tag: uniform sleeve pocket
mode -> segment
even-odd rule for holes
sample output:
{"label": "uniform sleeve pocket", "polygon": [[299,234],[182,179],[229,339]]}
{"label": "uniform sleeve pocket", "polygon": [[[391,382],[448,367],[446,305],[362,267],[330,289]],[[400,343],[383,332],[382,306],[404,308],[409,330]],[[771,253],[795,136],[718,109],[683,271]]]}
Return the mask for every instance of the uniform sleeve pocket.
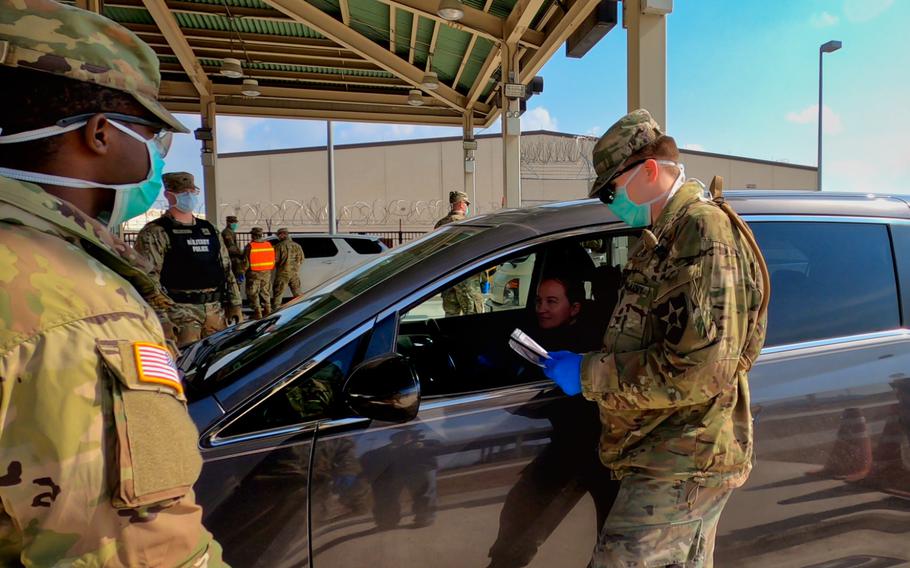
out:
{"label": "uniform sleeve pocket", "polygon": [[109,383],[116,440],[116,461],[112,504],[118,508],[133,508],[157,504],[183,497],[191,488],[200,473],[202,461],[197,448],[198,432],[188,414],[181,380],[168,350],[160,345],[122,341],[98,343],[103,363],[111,379]]}
{"label": "uniform sleeve pocket", "polygon": [[672,293],[694,281],[698,280],[702,275],[701,265],[697,264],[680,267],[675,274],[671,275],[661,283],[659,290],[657,292],[656,300],[659,301],[665,298]]}

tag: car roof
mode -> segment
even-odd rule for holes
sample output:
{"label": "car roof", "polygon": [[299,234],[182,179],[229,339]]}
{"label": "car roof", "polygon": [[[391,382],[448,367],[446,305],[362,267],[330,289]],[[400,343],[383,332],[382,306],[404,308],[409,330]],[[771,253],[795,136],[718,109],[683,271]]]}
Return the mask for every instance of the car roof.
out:
{"label": "car roof", "polygon": [[[363,239],[378,240],[379,236],[371,235],[340,233],[333,234],[327,233],[294,232],[289,232],[289,236],[293,238],[350,238]],[[270,235],[269,238],[277,237],[275,235]]]}
{"label": "car roof", "polygon": [[[878,194],[868,194],[835,192],[735,190],[724,192],[724,196],[737,212],[743,215],[786,215],[894,218],[910,219],[910,204],[905,196]],[[598,199],[583,199],[579,200],[552,203],[526,208],[501,210],[491,214],[474,217],[458,223],[462,225],[482,227],[495,227],[507,224],[523,226],[537,233],[545,233],[563,229],[574,224],[579,227],[618,221]]]}

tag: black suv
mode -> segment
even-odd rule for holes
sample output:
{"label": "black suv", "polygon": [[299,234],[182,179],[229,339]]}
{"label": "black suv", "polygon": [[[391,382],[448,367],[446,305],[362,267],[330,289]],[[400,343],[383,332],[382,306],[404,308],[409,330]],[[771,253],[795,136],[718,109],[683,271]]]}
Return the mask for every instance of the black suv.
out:
{"label": "black suv", "polygon": [[[616,273],[639,234],[617,221],[601,203],[587,200],[496,213],[442,228],[363,265],[265,319],[230,328],[194,345],[181,359],[206,464],[196,489],[208,526],[224,546],[226,558],[235,566],[394,567],[585,566],[616,487],[593,457],[599,425],[592,402],[565,397],[535,369],[523,364],[507,346],[510,332],[534,322],[534,289],[548,265],[575,266],[586,287],[585,324],[602,334],[616,291]],[[910,560],[910,205],[900,197],[821,193],[733,192],[727,198],[753,228],[773,276],[769,331],[765,349],[751,375],[756,461],[750,481],[733,495],[718,526],[717,566],[898,566]],[[531,260],[529,294],[507,309],[455,317],[444,315],[439,292],[524,256]]]}

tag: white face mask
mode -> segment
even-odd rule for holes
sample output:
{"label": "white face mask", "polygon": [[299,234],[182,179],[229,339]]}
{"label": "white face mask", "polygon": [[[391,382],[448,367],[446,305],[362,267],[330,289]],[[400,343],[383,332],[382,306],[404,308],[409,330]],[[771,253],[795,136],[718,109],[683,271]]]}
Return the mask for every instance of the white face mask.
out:
{"label": "white face mask", "polygon": [[[149,172],[143,181],[127,184],[108,184],[60,176],[0,167],[0,175],[27,182],[65,187],[75,189],[92,189],[97,188],[110,189],[116,191],[113,209],[110,213],[103,213],[99,221],[106,223],[109,229],[114,229],[124,222],[146,212],[161,193],[164,160],[155,139],[147,140],[128,127],[113,120],[108,120],[114,127],[146,146],[149,162]],[[0,144],[18,143],[52,137],[80,128],[88,122],[81,121],[65,127],[55,126],[0,137]]]}

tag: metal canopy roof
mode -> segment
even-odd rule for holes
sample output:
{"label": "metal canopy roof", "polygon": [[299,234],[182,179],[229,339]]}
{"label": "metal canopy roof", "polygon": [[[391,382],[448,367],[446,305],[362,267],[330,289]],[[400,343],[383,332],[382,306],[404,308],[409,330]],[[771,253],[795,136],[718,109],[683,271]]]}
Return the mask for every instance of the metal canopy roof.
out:
{"label": "metal canopy roof", "polygon": [[[520,82],[527,83],[597,4],[598,0],[464,0],[464,17],[458,22],[448,22],[437,15],[438,0],[72,0],[82,7],[98,10],[136,33],[158,53],[162,72],[161,101],[173,112],[200,113],[201,101],[215,100],[218,114],[350,120],[463,126],[466,109],[472,109],[473,126],[489,126],[499,113],[494,88],[501,72],[501,46],[516,45],[520,66]],[[221,60],[227,56],[241,60],[245,78],[257,79],[261,96],[248,98],[240,93],[241,80],[220,76]],[[425,70],[438,73],[439,88],[423,91],[423,106],[408,105],[408,90],[419,87]]]}

